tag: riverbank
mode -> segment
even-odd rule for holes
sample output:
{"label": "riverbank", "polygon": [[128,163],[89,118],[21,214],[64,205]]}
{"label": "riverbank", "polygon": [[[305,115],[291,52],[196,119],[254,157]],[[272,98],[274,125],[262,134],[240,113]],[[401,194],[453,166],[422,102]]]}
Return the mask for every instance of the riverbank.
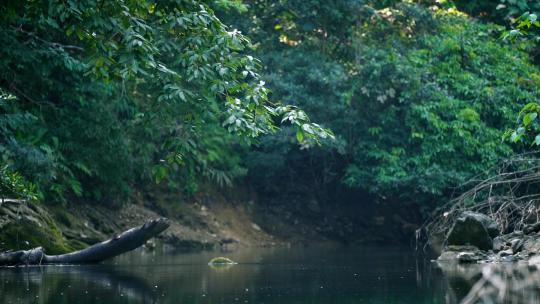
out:
{"label": "riverbank", "polygon": [[220,189],[209,186],[193,197],[186,198],[165,188],[136,193],[130,202],[118,207],[96,203],[74,201],[64,204],[6,202],[0,208],[0,250],[19,250],[42,246],[51,254],[64,252],[82,248],[106,239],[113,235],[157,217],[168,217],[172,226],[159,236],[158,241],[171,249],[188,251],[221,248],[229,250],[238,248],[301,245],[323,243],[411,245],[417,225],[408,220],[414,218],[404,212],[396,213],[396,208],[367,199],[363,201],[345,200],[332,204],[302,197],[291,197],[279,200],[260,195],[243,187]]}
{"label": "riverbank", "polygon": [[442,262],[473,263],[489,263],[512,262],[527,260],[537,256],[540,249],[540,222],[533,221],[520,227],[510,232],[501,233],[501,229],[494,219],[484,214],[466,211],[460,214],[453,224],[446,237],[445,246],[437,261]]}
{"label": "riverbank", "polygon": [[448,286],[447,299],[452,299],[448,303],[472,304],[477,303],[538,303],[538,286],[540,278],[540,222],[536,222],[537,217],[531,217],[524,221],[516,220],[514,225],[502,225],[493,214],[487,214],[469,211],[462,211],[454,215],[443,214],[451,224],[444,235],[443,246],[438,258],[432,262],[447,278]]}
{"label": "riverbank", "polygon": [[[71,203],[64,205],[6,200],[0,207],[0,251],[13,250],[23,250],[41,246],[49,253],[54,254],[80,249],[107,239],[111,236],[141,224],[150,219],[167,216],[171,221],[171,226],[155,240],[146,245],[153,248],[157,242],[172,250],[191,251],[221,249],[230,250],[239,248],[256,247],[287,246],[295,244],[338,242],[330,233],[338,231],[342,234],[350,231],[344,232],[343,224],[335,225],[329,222],[324,226],[318,226],[319,222],[306,220],[279,208],[270,208],[257,205],[252,196],[236,189],[233,193],[210,190],[190,199],[164,192],[156,194],[137,195],[132,202],[116,208],[108,207],[99,204],[79,203]],[[350,222],[344,221],[347,227],[351,226]],[[333,222],[339,223],[337,219]]]}
{"label": "riverbank", "polygon": [[[198,202],[182,203],[173,208],[160,210],[147,204],[140,202],[113,209],[97,205],[81,204],[61,206],[7,200],[0,207],[0,251],[26,249],[42,246],[50,253],[59,253],[82,248],[106,239],[115,234],[139,225],[150,219],[166,216],[171,220],[171,227],[159,236],[158,240],[166,246],[175,250],[196,250],[213,249],[217,247],[226,248],[260,246],[275,246],[287,244],[286,242],[267,233],[254,222],[251,215],[245,208],[220,202],[205,205]],[[155,246],[153,241],[147,246]]]}

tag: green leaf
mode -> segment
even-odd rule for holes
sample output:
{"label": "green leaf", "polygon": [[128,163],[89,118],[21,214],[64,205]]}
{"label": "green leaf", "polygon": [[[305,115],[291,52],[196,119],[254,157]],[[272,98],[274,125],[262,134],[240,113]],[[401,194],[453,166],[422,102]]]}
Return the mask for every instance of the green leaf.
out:
{"label": "green leaf", "polygon": [[167,169],[165,166],[159,165],[155,167],[154,168],[154,175],[155,181],[156,183],[160,183],[163,178],[165,178],[167,174]]}
{"label": "green leaf", "polygon": [[297,130],[296,134],[296,138],[298,142],[302,142],[303,140],[303,132],[301,130]]}
{"label": "green leaf", "polygon": [[517,134],[518,133],[514,131],[514,133],[513,131],[510,137],[510,141],[514,143],[516,143],[520,140],[520,136]]}
{"label": "green leaf", "polygon": [[539,134],[537,135],[536,136],[534,142],[535,145],[538,146],[540,145],[540,134]]}
{"label": "green leaf", "polygon": [[537,118],[537,113],[535,112],[534,112],[526,114],[523,118],[523,123],[526,127],[527,126]]}

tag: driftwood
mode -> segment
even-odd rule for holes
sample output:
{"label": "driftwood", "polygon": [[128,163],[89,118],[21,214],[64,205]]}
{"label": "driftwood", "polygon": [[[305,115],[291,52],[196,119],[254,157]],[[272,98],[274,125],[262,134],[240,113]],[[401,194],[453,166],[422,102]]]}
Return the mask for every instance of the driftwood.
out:
{"label": "driftwood", "polygon": [[0,253],[0,266],[27,265],[56,264],[74,264],[95,263],[103,261],[142,246],[145,242],[168,228],[170,224],[167,218],[159,218],[159,219],[148,221],[143,225],[126,231],[106,241],[94,245],[82,250],[60,255],[47,255],[41,247],[28,250]]}

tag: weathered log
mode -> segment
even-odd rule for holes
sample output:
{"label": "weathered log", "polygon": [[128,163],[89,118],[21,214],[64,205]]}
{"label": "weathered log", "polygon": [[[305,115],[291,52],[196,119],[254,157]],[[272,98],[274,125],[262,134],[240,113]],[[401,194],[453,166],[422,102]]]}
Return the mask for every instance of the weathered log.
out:
{"label": "weathered log", "polygon": [[170,224],[167,218],[160,218],[146,222],[144,225],[126,231],[106,241],[91,246],[82,250],[60,255],[47,255],[41,247],[33,248],[35,249],[10,252],[0,253],[0,266],[27,265],[56,264],[72,264],[95,263],[103,261],[142,246],[145,242],[168,228]]}

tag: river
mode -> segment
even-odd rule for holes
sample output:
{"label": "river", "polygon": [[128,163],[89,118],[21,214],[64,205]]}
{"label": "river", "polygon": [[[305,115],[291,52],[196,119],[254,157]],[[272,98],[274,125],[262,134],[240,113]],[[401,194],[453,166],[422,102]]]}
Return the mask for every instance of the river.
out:
{"label": "river", "polygon": [[[272,248],[248,249],[229,252],[178,253],[139,250],[126,254],[106,263],[95,265],[26,267],[0,269],[0,297],[2,303],[150,303],[213,304],[246,303],[269,304],[351,304],[355,303],[390,304],[456,303],[456,287],[450,291],[447,279],[428,257],[415,254],[412,250],[405,248],[314,246],[297,248]],[[234,266],[213,268],[206,263],[214,256],[227,256],[240,264]]]}

